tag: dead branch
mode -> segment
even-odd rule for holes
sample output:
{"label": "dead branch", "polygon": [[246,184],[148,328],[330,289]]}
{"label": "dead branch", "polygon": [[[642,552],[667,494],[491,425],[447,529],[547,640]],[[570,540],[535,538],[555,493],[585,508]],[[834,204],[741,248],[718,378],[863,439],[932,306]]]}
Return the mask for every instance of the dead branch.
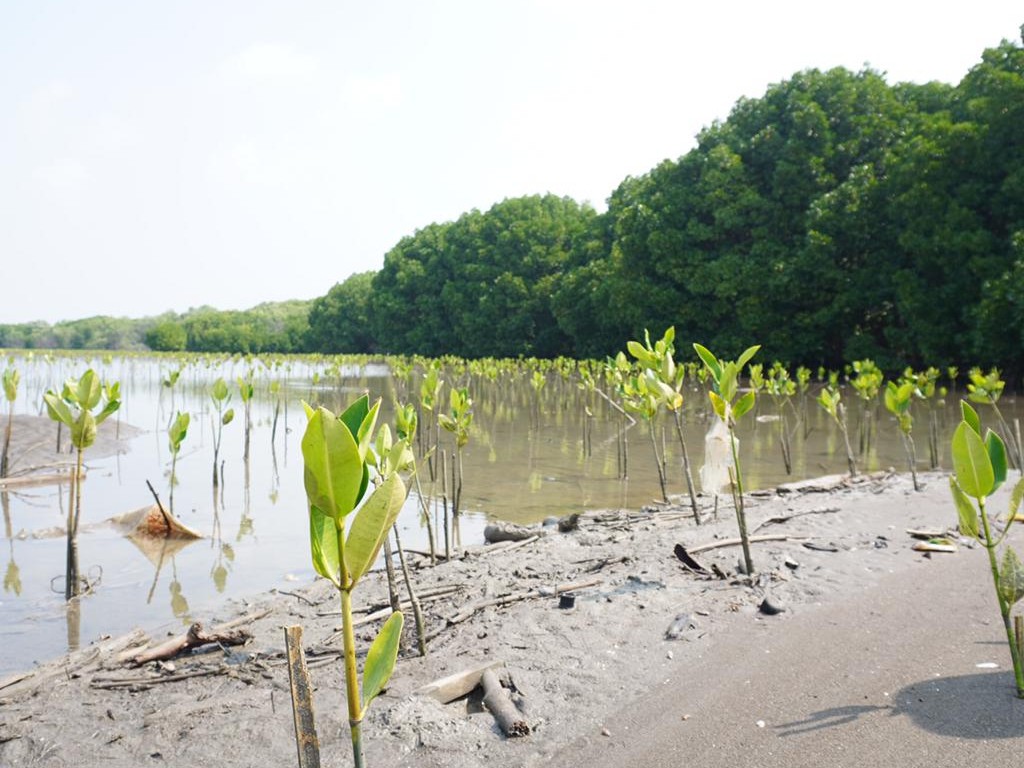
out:
{"label": "dead branch", "polygon": [[798,512],[788,515],[776,516],[768,518],[760,523],[752,529],[751,534],[764,527],[773,524],[781,524],[793,519],[807,515],[836,513],[841,510],[837,507],[824,507]]}
{"label": "dead branch", "polygon": [[170,659],[187,650],[214,643],[224,646],[242,645],[252,639],[252,634],[245,629],[237,629],[224,632],[217,632],[205,633],[201,623],[197,622],[192,624],[186,633],[170,639],[155,647],[139,653],[131,660],[134,665],[140,666],[151,661]]}
{"label": "dead branch", "polygon": [[[734,538],[709,543],[685,549],[691,555],[710,550],[740,545],[743,541],[739,538]],[[751,536],[747,539],[751,543],[774,541],[803,540],[807,537],[778,534],[767,534],[769,535]]]}
{"label": "dead branch", "polygon": [[484,692],[483,703],[494,717],[504,734],[511,738],[529,735],[530,728],[503,688],[499,679],[492,669],[486,669],[481,676],[481,685]]}
{"label": "dead branch", "polygon": [[416,690],[416,694],[430,696],[441,703],[445,704],[467,695],[480,684],[482,676],[485,671],[504,667],[505,661],[493,661],[458,672],[434,681]]}

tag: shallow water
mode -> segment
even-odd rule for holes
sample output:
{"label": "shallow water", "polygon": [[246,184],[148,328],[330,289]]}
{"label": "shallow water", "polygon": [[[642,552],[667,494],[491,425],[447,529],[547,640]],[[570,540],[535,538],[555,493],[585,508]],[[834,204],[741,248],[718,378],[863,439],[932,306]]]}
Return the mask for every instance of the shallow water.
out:
{"label": "shallow water", "polygon": [[[105,635],[117,635],[139,625],[149,630],[177,630],[196,620],[213,621],[227,598],[241,599],[273,589],[288,590],[315,577],[309,558],[300,440],[305,421],[301,400],[339,410],[363,391],[385,398],[382,422],[391,422],[390,404],[418,385],[396,382],[382,364],[336,371],[296,360],[268,368],[256,364],[249,462],[243,461],[243,408],[234,381],[254,364],[242,360],[188,365],[173,389],[160,385],[172,364],[142,357],[90,361],[104,377],[121,381],[123,406],[116,418],[141,430],[122,455],[87,461],[79,552],[82,573],[99,580],[94,592],[68,607],[63,598],[64,537],[35,538],[41,531],[64,526],[67,488],[55,486],[1,494],[4,522],[0,561],[5,573],[0,602],[0,674],[20,670]],[[468,379],[475,410],[472,436],[464,454],[463,542],[476,543],[488,518],[532,524],[546,517],[597,508],[638,507],[661,498],[646,423],[639,422],[626,428],[628,479],[621,479],[620,414],[599,397],[581,391],[575,383],[552,374],[539,399],[526,381]],[[740,452],[745,484],[751,489],[847,469],[841,435],[811,399],[803,423],[794,419],[802,405],[786,413],[793,436],[793,475],[786,475],[779,450],[780,423],[770,399],[759,402],[759,420],[748,417],[740,432]],[[153,502],[145,482],[149,480],[168,504],[171,459],[165,431],[176,410],[191,412],[193,421],[178,460],[174,512],[207,538],[178,547],[142,550],[102,521]],[[42,391],[87,368],[83,360],[15,358],[23,380],[15,412],[39,414]],[[224,429],[222,450],[224,485],[215,497],[212,485],[212,405],[206,390],[219,374],[232,383],[235,420]],[[890,466],[905,470],[906,458],[894,424],[879,405],[875,439],[859,467],[866,472]],[[684,432],[695,475],[702,461],[704,435],[709,423],[703,393],[689,392]],[[426,549],[426,537],[413,495],[399,522],[405,546]],[[948,466],[948,436],[958,418],[957,399],[950,396],[938,411],[940,465]],[[670,494],[685,493],[674,429],[666,433]],[[915,429],[919,468],[929,467],[926,411],[919,407]],[[584,450],[584,405],[590,409],[590,451]],[[1005,416],[1020,416],[1019,406],[1007,396],[1001,404]],[[858,414],[851,413],[851,437],[856,450]],[[430,494],[429,471],[421,468],[424,492]],[[280,382],[281,398],[270,393],[270,381]],[[983,420],[995,423],[982,407]]]}

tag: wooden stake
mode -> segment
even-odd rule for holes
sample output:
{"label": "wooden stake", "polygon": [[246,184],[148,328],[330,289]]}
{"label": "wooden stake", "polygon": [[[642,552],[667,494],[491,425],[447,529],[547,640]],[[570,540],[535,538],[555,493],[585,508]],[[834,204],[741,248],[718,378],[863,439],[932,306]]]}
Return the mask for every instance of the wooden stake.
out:
{"label": "wooden stake", "polygon": [[302,644],[302,627],[297,625],[284,627],[287,654],[290,688],[299,768],[320,768],[319,742],[315,727],[315,721],[312,700],[312,690]]}

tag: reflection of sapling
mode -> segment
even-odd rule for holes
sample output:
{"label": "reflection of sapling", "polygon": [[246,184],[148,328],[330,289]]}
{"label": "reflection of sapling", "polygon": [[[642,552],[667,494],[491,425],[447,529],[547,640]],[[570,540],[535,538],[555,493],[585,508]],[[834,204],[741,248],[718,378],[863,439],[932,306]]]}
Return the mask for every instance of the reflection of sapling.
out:
{"label": "reflection of sapling", "polygon": [[1011,619],[1012,607],[1024,597],[1024,567],[1013,549],[1007,544],[1000,564],[996,553],[1011,528],[1024,497],[1024,478],[1018,482],[1011,495],[1009,510],[1002,533],[996,535],[986,509],[986,501],[1005,481],[1007,473],[1007,458],[1005,445],[1000,436],[988,429],[983,440],[979,416],[971,406],[962,401],[963,419],[953,435],[952,444],[954,472],[950,482],[959,517],[959,526],[961,534],[977,539],[987,550],[994,587],[1010,649],[1018,698],[1024,698],[1024,649],[1021,636],[1021,616],[1016,616],[1016,630]]}
{"label": "reflection of sapling", "polygon": [[[361,693],[357,669],[351,595],[360,579],[372,566],[406,499],[406,488],[397,471],[412,459],[404,439],[390,445],[387,456],[372,457],[370,453],[380,400],[371,406],[365,394],[339,416],[322,407],[315,410],[306,405],[308,423],[302,442],[308,503],[312,559],[316,571],[335,585],[341,596],[345,672],[348,713],[355,766],[362,767],[361,722],[372,700],[383,690],[394,668],[403,622],[402,612],[394,612],[386,622],[369,649],[364,666]],[[378,468],[373,490],[368,493],[371,465]],[[350,525],[346,518],[355,513]]]}

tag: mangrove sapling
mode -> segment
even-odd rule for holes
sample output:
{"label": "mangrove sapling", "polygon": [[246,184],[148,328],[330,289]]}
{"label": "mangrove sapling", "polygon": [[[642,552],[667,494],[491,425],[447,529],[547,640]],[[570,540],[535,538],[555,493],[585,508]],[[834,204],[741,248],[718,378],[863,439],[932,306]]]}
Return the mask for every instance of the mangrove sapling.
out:
{"label": "mangrove sapling", "polygon": [[50,418],[69,428],[72,444],[76,452],[76,465],[72,478],[67,521],[67,545],[65,597],[68,601],[79,594],[77,533],[81,510],[81,479],[84,450],[94,443],[98,426],[120,407],[120,400],[108,400],[101,404],[103,387],[98,377],[92,369],[88,369],[79,379],[67,379],[60,395],[51,390],[42,395]]}
{"label": "mangrove sapling", "polygon": [[230,401],[231,395],[227,384],[223,378],[218,378],[210,388],[210,395],[216,410],[216,416],[212,421],[211,425],[213,440],[213,485],[216,490],[219,484],[218,463],[223,428],[232,422],[234,415],[233,409],[226,407]]}
{"label": "mangrove sapling", "polygon": [[916,384],[912,381],[903,380],[898,384],[892,381],[887,382],[884,397],[885,406],[896,418],[901,435],[915,491],[921,491],[916,471],[916,453],[912,433],[913,419],[910,410],[912,400],[917,394]]}
{"label": "mangrove sapling", "polygon": [[1010,650],[1018,698],[1024,699],[1024,651],[1019,636],[1020,616],[1011,617],[1012,608],[1024,597],[1024,566],[1015,551],[1006,543],[1000,563],[997,553],[1017,517],[1024,494],[1024,479],[1019,480],[1011,495],[1008,513],[1003,530],[997,536],[986,508],[986,499],[994,493],[1007,478],[1007,457],[1005,444],[999,435],[989,428],[983,440],[979,416],[969,404],[962,402],[962,421],[955,431],[952,440],[953,473],[950,483],[958,514],[960,532],[979,541],[986,548],[994,587]]}
{"label": "mangrove sapling", "polygon": [[637,414],[647,423],[649,436],[654,454],[659,483],[663,500],[668,503],[666,479],[666,460],[663,452],[659,448],[655,425],[659,407],[659,399],[657,394],[657,382],[652,372],[648,370],[643,375],[634,375],[625,381],[622,390],[624,406],[627,410]]}
{"label": "mangrove sapling", "polygon": [[937,384],[940,373],[937,368],[931,367],[922,372],[914,372],[908,368],[903,377],[916,383],[918,395],[925,401],[928,413],[928,433],[930,469],[934,470],[939,468],[939,428],[937,402],[945,393],[944,389],[938,387]]}
{"label": "mangrove sapling", "polygon": [[649,388],[654,391],[659,403],[672,413],[682,456],[683,473],[690,499],[691,508],[697,525],[701,523],[687,447],[682,427],[682,413],[683,401],[682,390],[685,377],[685,366],[677,366],[674,360],[674,348],[675,328],[671,325],[665,332],[662,338],[652,345],[649,335],[645,330],[645,344],[632,341],[627,344],[629,351],[646,370],[649,377],[653,379]]}
{"label": "mangrove sapling", "polygon": [[764,387],[775,404],[779,419],[780,431],[780,447],[787,476],[792,474],[792,459],[791,438],[786,415],[786,404],[792,407],[791,398],[796,394],[796,384],[790,377],[788,372],[781,363],[775,361],[769,371]]}
{"label": "mangrove sapling", "polygon": [[1004,433],[1007,437],[1007,443],[1010,449],[1010,458],[1014,467],[1024,475],[1024,449],[1019,438],[1019,421],[1015,432],[1011,430],[998,406],[998,403],[1006,383],[1000,378],[1000,371],[994,367],[988,374],[983,374],[980,368],[974,367],[969,372],[969,382],[967,386],[969,401],[990,405],[993,409]]}
{"label": "mangrove sapling", "polygon": [[[882,372],[872,360],[866,359],[853,362],[853,369],[856,375],[851,379],[851,384],[862,403],[858,431],[858,452],[861,457],[867,456],[871,449],[871,444],[874,431],[874,410],[879,392],[884,380]],[[837,390],[838,374],[834,377],[830,375],[828,389]]]}
{"label": "mangrove sapling", "polygon": [[[410,403],[396,407],[396,432],[399,438],[406,441],[407,445],[412,446],[416,438],[418,426],[418,417],[414,406]],[[418,463],[414,462],[411,468],[411,472],[416,488],[416,493],[421,511],[421,518],[427,530],[431,566],[436,564],[436,538],[429,508],[421,487],[418,470]]]}
{"label": "mangrove sapling", "polygon": [[[367,453],[368,460],[377,467],[378,477],[383,478],[394,472],[416,472],[416,463],[414,455],[410,447],[411,441],[401,436],[398,443],[393,443],[389,427],[385,424],[378,433],[374,452]],[[426,632],[419,600],[414,589],[402,545],[397,522],[392,525],[390,534],[394,537],[404,581],[413,613],[417,638],[418,649],[421,656],[426,656]],[[396,605],[397,591],[393,584],[394,579],[390,538],[386,534],[384,542],[384,554],[389,585],[389,595],[393,611],[400,611],[400,603]]]}
{"label": "mangrove sapling", "polygon": [[176,472],[177,461],[181,446],[187,435],[187,431],[190,423],[190,414],[178,412],[168,431],[168,442],[170,451],[172,455],[172,461],[170,477],[170,485],[168,506],[172,514],[174,509],[174,490],[177,483]]}
{"label": "mangrove sapling", "polygon": [[254,393],[253,372],[250,370],[245,377],[237,376],[237,383],[244,408],[244,443],[243,458],[244,462],[248,463],[250,455],[251,419],[251,406]]}
{"label": "mangrove sapling", "polygon": [[706,348],[699,344],[693,344],[694,348],[706,367],[714,385],[708,394],[713,410],[726,426],[728,431],[733,463],[731,479],[736,502],[735,507],[746,572],[751,577],[754,571],[745,516],[742,477],[735,429],[737,421],[755,406],[756,393],[752,390],[738,397],[740,371],[760,349],[760,345],[752,346],[745,350],[736,361],[721,361]]}
{"label": "mangrove sapling", "polygon": [[11,440],[14,408],[20,376],[19,370],[13,368],[6,368],[2,375],[2,386],[8,405],[8,410],[2,449],[0,453],[0,478],[8,477],[9,467],[9,449]]}
{"label": "mangrove sapling", "polygon": [[440,425],[453,435],[456,449],[452,464],[452,523],[454,539],[456,547],[461,547],[460,520],[463,477],[463,450],[470,438],[470,427],[473,420],[472,401],[466,388],[454,388],[450,389],[450,413],[438,415]]}
{"label": "mangrove sapling", "polygon": [[[375,561],[406,497],[405,485],[397,471],[390,471],[385,477],[377,473],[370,492],[371,448],[380,399],[371,406],[365,394],[338,416],[323,407],[315,409],[305,405],[308,422],[302,441],[305,485],[308,501],[312,561],[317,572],[329,580],[340,593],[342,617],[346,697],[355,768],[363,768],[362,721],[371,702],[383,689],[392,674],[397,657],[403,622],[402,612],[393,612],[372,643],[364,664],[361,687],[357,669],[354,627],[352,613],[352,592]],[[399,455],[407,446],[400,440],[392,446],[391,453]],[[396,468],[402,462],[393,460],[389,465]],[[349,526],[345,518],[354,513]],[[381,456],[375,460],[380,467]]]}
{"label": "mangrove sapling", "polygon": [[847,427],[846,410],[841,401],[840,390],[825,388],[819,394],[818,401],[821,406],[835,422],[839,428],[844,440],[848,467],[851,477],[857,477],[857,467],[851,446]]}

